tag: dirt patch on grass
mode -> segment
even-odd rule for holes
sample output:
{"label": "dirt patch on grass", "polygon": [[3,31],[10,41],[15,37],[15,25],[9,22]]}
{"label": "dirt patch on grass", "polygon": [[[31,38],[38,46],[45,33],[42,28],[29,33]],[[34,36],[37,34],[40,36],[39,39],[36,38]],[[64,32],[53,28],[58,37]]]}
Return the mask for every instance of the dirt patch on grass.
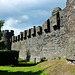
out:
{"label": "dirt patch on grass", "polygon": [[59,61],[55,61],[54,65],[52,62],[51,64],[53,64],[53,66],[52,67],[47,69],[46,73],[49,75],[75,75],[75,65],[71,64],[66,62],[66,60],[59,60],[61,61],[57,60]]}

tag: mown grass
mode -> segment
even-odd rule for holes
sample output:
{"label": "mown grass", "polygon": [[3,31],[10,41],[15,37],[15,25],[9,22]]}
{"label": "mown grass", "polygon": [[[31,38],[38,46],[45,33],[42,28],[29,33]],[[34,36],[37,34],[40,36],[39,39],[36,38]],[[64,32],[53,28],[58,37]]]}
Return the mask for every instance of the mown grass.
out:
{"label": "mown grass", "polygon": [[[75,65],[71,64],[66,62],[66,59],[59,59],[61,60],[56,60],[46,61],[33,66],[32,65],[30,66],[13,66],[15,67],[11,66],[0,66],[0,75],[75,75]],[[25,63],[23,62],[22,62],[23,64]],[[21,63],[21,62],[20,61],[20,63]],[[30,62],[30,64],[31,64],[31,63]]]}

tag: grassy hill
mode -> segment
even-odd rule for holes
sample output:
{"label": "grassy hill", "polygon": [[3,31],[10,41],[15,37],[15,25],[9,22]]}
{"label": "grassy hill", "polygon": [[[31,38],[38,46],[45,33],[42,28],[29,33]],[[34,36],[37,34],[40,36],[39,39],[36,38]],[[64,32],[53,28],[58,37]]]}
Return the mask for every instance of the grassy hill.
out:
{"label": "grassy hill", "polygon": [[[75,65],[73,64],[67,63],[66,59],[59,59],[61,60],[56,60],[46,61],[38,64],[34,66],[13,66],[15,67],[9,66],[0,66],[0,75],[75,75]],[[23,61],[23,63],[24,63],[24,62]]]}

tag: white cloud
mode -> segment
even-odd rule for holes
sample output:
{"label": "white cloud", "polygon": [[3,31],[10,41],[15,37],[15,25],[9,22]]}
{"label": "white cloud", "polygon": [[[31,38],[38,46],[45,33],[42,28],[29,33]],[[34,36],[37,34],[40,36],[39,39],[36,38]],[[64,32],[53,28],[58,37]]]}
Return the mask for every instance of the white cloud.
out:
{"label": "white cloud", "polygon": [[[32,4],[36,4],[41,2],[41,3],[45,3],[45,2],[53,2],[52,0],[0,0],[0,2],[2,5],[5,5],[8,4],[12,6],[11,4],[16,5],[23,3],[27,5],[30,4],[32,5]],[[31,4],[31,3],[33,3]],[[7,6],[8,6],[8,5]]]}
{"label": "white cloud", "polygon": [[2,26],[2,30],[14,30],[15,31],[15,35],[19,34],[22,30],[23,31],[22,29],[18,29],[13,27],[13,26],[18,24],[20,21],[16,19],[10,18],[8,19],[7,19],[3,27]]}
{"label": "white cloud", "polygon": [[[53,5],[55,5],[61,2],[61,3],[64,2],[65,2],[66,5],[66,0],[60,0],[62,1],[58,0],[0,0],[0,11],[1,9],[0,14],[2,11],[2,13],[6,12],[7,13],[14,13],[12,12],[16,13],[14,12],[20,13],[20,14],[24,12],[24,13],[28,11],[28,8],[30,10],[31,8],[33,10],[37,8],[41,8],[39,9],[44,8],[45,10],[45,7],[50,7],[51,8],[53,3],[57,3]],[[26,10],[26,11],[25,12],[25,10]],[[29,11],[29,12],[30,12],[31,11]]]}
{"label": "white cloud", "polygon": [[[0,0],[0,19],[4,19],[5,21],[5,23],[3,27],[4,31],[5,29],[9,30],[13,30],[11,29],[15,30],[15,33],[16,35],[20,33],[20,31],[24,30],[22,29],[27,29],[33,26],[34,25],[38,25],[38,24],[42,25],[45,20],[49,18],[47,17],[51,17],[50,16],[51,13],[50,13],[52,10],[53,9],[58,5],[62,7],[66,4],[66,0]],[[64,4],[61,4],[62,3]]]}
{"label": "white cloud", "polygon": [[[20,7],[22,9],[23,8],[27,9],[25,8],[29,9],[27,8],[33,8],[41,6],[46,6],[44,7],[49,6],[50,6],[53,1],[53,3],[58,1],[56,0],[0,0],[0,9],[11,10],[16,9],[16,12]],[[58,0],[59,3],[60,0]],[[61,0],[62,1],[64,0]],[[47,6],[47,4],[48,4],[48,5]]]}
{"label": "white cloud", "polygon": [[7,20],[6,19],[5,25],[7,25],[11,26],[15,25],[21,21],[16,19],[10,18]]}
{"label": "white cloud", "polygon": [[27,20],[30,18],[26,15],[24,15],[20,17],[23,18],[21,19]]}
{"label": "white cloud", "polygon": [[22,29],[18,29],[8,25],[4,25],[2,29],[3,30],[14,30],[15,35],[19,35],[20,33],[20,32],[24,31]]}
{"label": "white cloud", "polygon": [[1,5],[0,10],[1,8],[9,10],[13,9],[17,7],[17,10],[19,6],[19,8],[25,6],[24,8],[33,7],[37,2],[37,0],[0,0],[0,7]]}

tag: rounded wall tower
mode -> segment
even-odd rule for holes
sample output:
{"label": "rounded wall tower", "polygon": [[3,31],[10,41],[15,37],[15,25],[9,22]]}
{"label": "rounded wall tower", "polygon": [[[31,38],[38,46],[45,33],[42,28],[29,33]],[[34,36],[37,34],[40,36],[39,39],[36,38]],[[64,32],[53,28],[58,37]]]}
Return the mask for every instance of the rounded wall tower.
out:
{"label": "rounded wall tower", "polygon": [[2,40],[5,41],[6,45],[6,50],[11,50],[11,40],[10,40],[14,34],[14,31],[12,29],[9,33],[9,30],[5,30],[3,33],[3,37]]}

